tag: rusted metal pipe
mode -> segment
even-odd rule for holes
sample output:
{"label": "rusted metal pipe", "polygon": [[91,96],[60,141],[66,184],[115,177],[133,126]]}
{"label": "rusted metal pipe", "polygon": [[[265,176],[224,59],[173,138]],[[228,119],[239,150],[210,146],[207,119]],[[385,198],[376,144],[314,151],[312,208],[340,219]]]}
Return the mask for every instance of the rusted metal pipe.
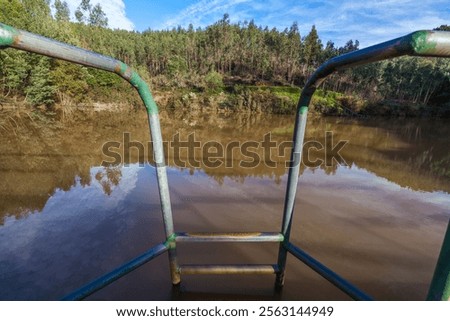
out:
{"label": "rusted metal pipe", "polygon": [[277,265],[258,265],[253,265],[180,265],[180,273],[185,275],[188,274],[273,274],[277,273],[279,269]]}
{"label": "rusted metal pipe", "polygon": [[11,27],[4,24],[0,23],[0,47],[11,47],[17,49],[35,53],[99,69],[115,73],[129,82],[137,89],[145,106],[150,114],[158,114],[158,109],[147,84],[142,79],[137,73],[124,63],[111,57],[106,56],[41,36]]}
{"label": "rusted metal pipe", "polygon": [[[180,281],[180,273],[189,274],[225,274],[238,273],[277,274],[276,286],[283,287],[287,253],[289,252],[355,299],[371,299],[368,296],[303,251],[293,245],[289,242],[301,159],[301,155],[306,125],[308,107],[313,93],[326,77],[335,71],[372,62],[404,55],[438,57],[450,57],[450,33],[439,31],[418,31],[397,39],[331,59],[321,66],[307,82],[298,103],[291,158],[291,166],[289,171],[281,233],[259,233],[258,235],[221,233],[214,235],[181,233],[177,236],[174,231],[169,189],[162,145],[162,139],[157,106],[147,85],[136,72],[118,60],[10,27],[0,23],[0,48],[11,47],[44,55],[116,73],[131,83],[137,90],[147,109],[156,165],[158,183],[166,237],[166,242],[151,249],[147,252],[68,296],[64,299],[81,299],[103,287],[166,251],[169,255],[172,283],[177,285]],[[205,242],[203,241],[218,242],[234,241],[245,242],[272,241],[281,242],[277,265],[197,265],[179,266],[177,262],[176,247],[176,240],[182,241]],[[447,263],[449,242],[445,241],[441,253]],[[443,294],[448,300],[448,268],[446,264],[443,271],[447,273],[447,283],[443,288]],[[438,262],[437,275],[440,270]]]}
{"label": "rusted metal pipe", "polygon": [[287,253],[286,248],[282,245],[289,243],[293,213],[296,195],[298,178],[300,170],[300,165],[302,158],[302,148],[305,136],[307,117],[307,107],[303,107],[297,112],[294,130],[296,134],[296,139],[293,140],[293,150],[291,154],[291,158],[284,206],[284,211],[282,223],[281,233],[284,237],[283,243],[279,246],[278,265],[280,270],[277,274],[275,282],[276,287],[280,289],[284,284],[285,271],[287,258]]}
{"label": "rusted metal pipe", "polygon": [[145,81],[131,68],[119,60],[57,41],[8,26],[4,24],[0,23],[0,48],[10,47],[51,57],[115,73],[129,82],[138,92],[147,110],[156,166],[157,178],[163,218],[165,229],[166,237],[169,241],[169,258],[171,270],[172,284],[177,284],[181,281],[177,272],[177,260],[175,240],[173,237],[174,232],[171,205],[168,184],[160,124],[157,106],[153,98],[149,88]]}
{"label": "rusted metal pipe", "polygon": [[281,233],[262,232],[250,233],[246,233],[239,232],[235,233],[176,233],[176,241],[179,242],[282,242],[284,238]]}
{"label": "rusted metal pipe", "polygon": [[293,137],[293,149],[291,153],[291,166],[289,170],[281,232],[284,236],[284,240],[279,249],[278,264],[280,267],[280,271],[277,275],[276,286],[280,288],[284,283],[284,278],[287,255],[287,247],[290,243],[290,233],[297,189],[302,153],[306,122],[306,117],[311,99],[317,87],[333,72],[373,62],[406,55],[430,57],[450,57],[450,32],[444,31],[422,31],[414,32],[405,36],[363,49],[351,52],[331,59],[322,64],[308,80],[302,92],[297,105],[297,111],[295,127]]}
{"label": "rusted metal pipe", "polygon": [[450,57],[450,32],[446,31],[430,31],[422,30],[414,32],[402,37],[339,56],[330,59],[320,66],[312,76],[308,80],[302,92],[301,98],[298,103],[298,108],[305,106],[309,106],[310,100],[317,87],[331,74],[336,71],[347,69],[353,67],[387,59],[408,55],[413,56],[436,57]]}

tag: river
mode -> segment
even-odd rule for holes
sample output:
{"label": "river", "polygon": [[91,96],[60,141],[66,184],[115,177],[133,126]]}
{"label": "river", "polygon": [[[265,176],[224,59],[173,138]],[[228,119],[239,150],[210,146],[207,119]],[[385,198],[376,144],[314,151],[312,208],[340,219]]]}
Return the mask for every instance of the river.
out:
{"label": "river", "polygon": [[[55,300],[161,242],[164,237],[155,172],[152,162],[146,114],[142,111],[91,111],[73,110],[63,120],[25,119],[6,130],[1,128],[0,145],[0,300]],[[450,124],[448,120],[412,119],[391,119],[309,118],[307,127],[304,163],[301,170],[291,241],[378,300],[425,300],[450,216]],[[176,230],[189,232],[208,231],[223,232],[280,231],[287,174],[289,145],[292,134],[293,116],[163,111],[161,122],[168,153],[168,175]],[[291,256],[288,260],[285,287],[281,294],[273,292],[274,276],[183,276],[181,293],[172,291],[167,256],[163,255],[88,298],[92,300],[168,300],[172,299],[201,300],[348,300],[347,296]],[[277,244],[178,244],[180,263],[276,263]]]}

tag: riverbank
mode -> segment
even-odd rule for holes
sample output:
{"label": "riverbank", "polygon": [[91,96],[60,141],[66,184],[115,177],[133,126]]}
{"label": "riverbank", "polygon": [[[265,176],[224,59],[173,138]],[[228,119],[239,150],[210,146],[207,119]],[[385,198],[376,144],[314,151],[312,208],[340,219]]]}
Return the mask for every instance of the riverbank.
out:
{"label": "riverbank", "polygon": [[[223,113],[243,112],[287,115],[295,113],[301,91],[300,87],[290,86],[248,85],[233,84],[209,88],[183,88],[179,89],[163,88],[153,90],[154,97],[161,110],[184,110],[194,112],[206,112],[219,111]],[[313,97],[310,107],[310,113],[317,115],[336,116],[363,117],[379,116],[388,117],[419,117],[450,118],[450,102],[444,103],[438,106],[429,106],[397,100],[371,100],[355,95],[350,95],[328,90],[317,89]],[[24,100],[2,98],[0,111],[15,109],[20,106],[29,111],[36,109],[52,113],[60,113],[65,118],[72,110],[80,108],[92,109],[95,111],[134,108],[141,108],[140,97],[130,88],[116,88],[113,98],[104,92],[88,93],[82,103],[69,101],[48,107],[42,106],[32,106]],[[123,90],[123,95],[116,94],[119,90]]]}

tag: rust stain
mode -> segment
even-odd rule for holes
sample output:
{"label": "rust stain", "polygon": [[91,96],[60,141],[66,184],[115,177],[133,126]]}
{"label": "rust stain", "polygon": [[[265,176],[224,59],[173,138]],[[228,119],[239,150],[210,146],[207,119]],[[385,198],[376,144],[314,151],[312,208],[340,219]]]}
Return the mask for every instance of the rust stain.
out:
{"label": "rust stain", "polygon": [[260,236],[261,234],[262,233],[255,232],[251,232],[245,233],[247,232],[240,233],[242,232],[222,233],[210,233],[204,232],[206,233],[187,233],[187,236],[196,237],[247,237]]}
{"label": "rust stain", "polygon": [[11,45],[15,46],[13,45],[18,45],[20,43],[22,39],[21,35],[15,35],[13,38],[13,44]]}

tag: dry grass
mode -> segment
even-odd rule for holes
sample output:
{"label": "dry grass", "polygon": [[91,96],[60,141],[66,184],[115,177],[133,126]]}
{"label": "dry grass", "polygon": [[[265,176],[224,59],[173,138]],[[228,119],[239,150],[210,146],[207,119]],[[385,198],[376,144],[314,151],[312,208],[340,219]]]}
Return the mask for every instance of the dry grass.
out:
{"label": "dry grass", "polygon": [[16,136],[16,131],[20,128],[27,127],[26,123],[30,121],[34,122],[32,114],[32,110],[25,107],[17,107],[1,106],[0,111],[0,132],[13,132]]}

